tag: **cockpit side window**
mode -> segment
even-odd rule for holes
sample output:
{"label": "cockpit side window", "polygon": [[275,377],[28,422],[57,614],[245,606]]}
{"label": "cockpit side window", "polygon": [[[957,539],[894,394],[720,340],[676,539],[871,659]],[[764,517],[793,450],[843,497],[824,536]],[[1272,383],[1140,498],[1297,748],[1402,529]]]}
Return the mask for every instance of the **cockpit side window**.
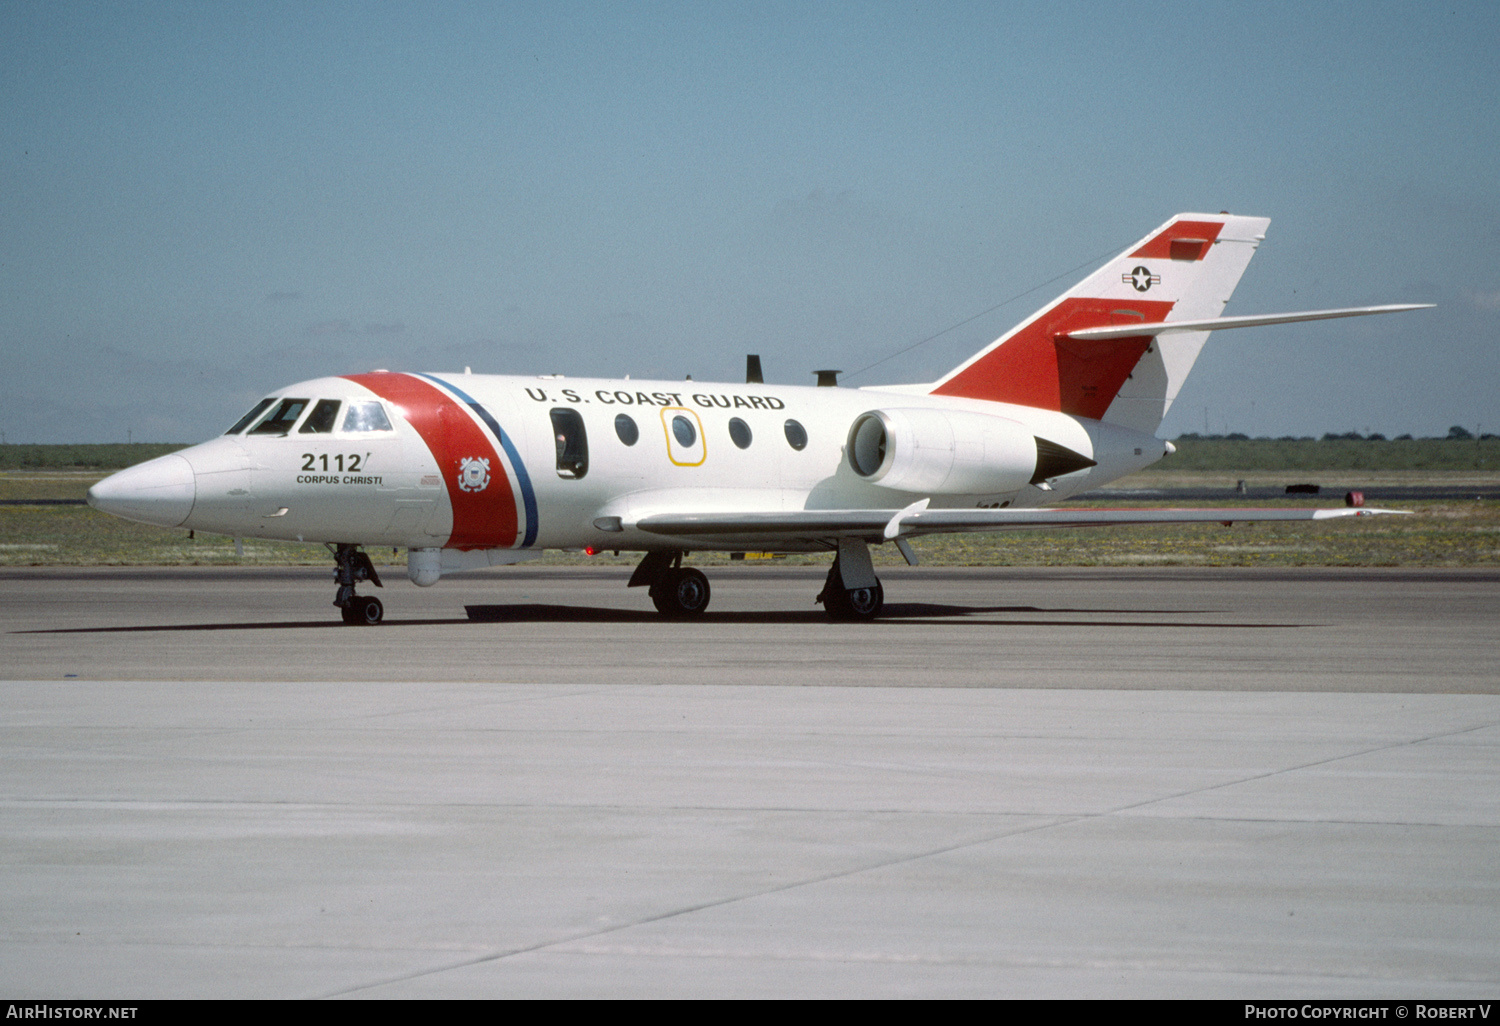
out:
{"label": "cockpit side window", "polygon": [[332,433],[341,402],[337,400],[320,400],[314,407],[312,412],[299,429],[299,433]]}
{"label": "cockpit side window", "polygon": [[561,478],[580,479],[586,475],[588,467],[588,449],[585,427],[581,416],[577,410],[566,408],[556,408],[550,414],[556,443],[557,463],[557,473]]}
{"label": "cockpit side window", "polygon": [[273,413],[249,431],[250,435],[273,435],[286,436],[310,400],[303,398],[287,398],[282,400]]}
{"label": "cockpit side window", "polygon": [[350,401],[342,429],[346,433],[368,433],[394,430],[381,402],[376,401]]}
{"label": "cockpit side window", "polygon": [[258,417],[276,400],[273,396],[261,400],[243,417],[238,421],[227,431],[225,435],[233,435],[238,434],[242,431],[253,421]]}

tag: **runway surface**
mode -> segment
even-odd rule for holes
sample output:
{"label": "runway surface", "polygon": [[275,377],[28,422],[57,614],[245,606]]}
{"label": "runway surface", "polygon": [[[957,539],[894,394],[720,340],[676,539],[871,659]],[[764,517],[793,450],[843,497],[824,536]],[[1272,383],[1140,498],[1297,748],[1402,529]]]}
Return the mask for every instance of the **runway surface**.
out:
{"label": "runway surface", "polygon": [[350,629],[332,620],[330,573],[298,570],[0,570],[0,987],[17,998],[221,996],[1125,996],[1493,998],[1500,973],[1500,573],[1486,571],[884,570],[890,619],[873,625],[828,624],[812,602],[822,571],[739,567],[712,572],[714,603],[701,623],[663,623],[621,569],[506,569],[421,590],[390,574],[386,626]]}

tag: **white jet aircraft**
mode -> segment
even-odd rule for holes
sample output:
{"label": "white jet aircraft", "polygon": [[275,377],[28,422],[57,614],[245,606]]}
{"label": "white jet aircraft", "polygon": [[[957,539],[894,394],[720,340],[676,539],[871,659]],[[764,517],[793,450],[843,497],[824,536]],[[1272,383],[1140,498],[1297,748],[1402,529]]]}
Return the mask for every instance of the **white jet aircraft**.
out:
{"label": "white jet aircraft", "polygon": [[89,489],[91,506],[130,520],[234,536],[324,542],[335,554],[338,605],[347,624],[377,624],[384,616],[380,599],[355,593],[361,580],[382,585],[363,546],[405,547],[410,581],[430,587],[446,572],[522,562],[549,548],[645,552],[629,586],[646,586],[659,612],[679,618],[703,613],[711,591],[703,573],[681,565],[686,550],[836,552],[820,601],[836,619],[873,619],[884,602],[868,546],[891,542],[914,564],[909,538],[934,533],[1151,523],[1298,520],[1390,512],[1372,509],[1057,509],[1048,506],[1151,465],[1174,448],[1154,436],[1211,330],[1421,309],[1399,305],[1224,318],[1220,315],[1270,222],[1266,218],[1181,213],[935,383],[849,388],[765,386],[754,359],[746,383],[723,384],[375,371],[300,382],[267,395],[221,437],[116,473]]}

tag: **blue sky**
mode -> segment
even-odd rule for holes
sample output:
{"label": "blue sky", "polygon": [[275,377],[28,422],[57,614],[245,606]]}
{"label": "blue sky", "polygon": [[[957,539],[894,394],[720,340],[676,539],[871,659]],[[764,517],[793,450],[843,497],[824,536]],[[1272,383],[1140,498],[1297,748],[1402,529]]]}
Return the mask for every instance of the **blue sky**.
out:
{"label": "blue sky", "polygon": [[199,440],[221,431],[261,394],[297,379],[377,368],[738,380],[747,351],[761,353],[769,381],[810,384],[815,368],[861,369],[1075,268],[1074,273],[847,380],[850,385],[934,379],[1176,211],[1221,210],[1272,217],[1269,233],[1226,312],[1256,313],[1388,302],[1437,302],[1437,311],[1216,334],[1161,433],[1204,430],[1280,435],[1356,430],[1442,435],[1454,423],[1500,431],[1500,4],[617,3],[567,4],[74,3],[0,0],[0,429],[9,441]]}

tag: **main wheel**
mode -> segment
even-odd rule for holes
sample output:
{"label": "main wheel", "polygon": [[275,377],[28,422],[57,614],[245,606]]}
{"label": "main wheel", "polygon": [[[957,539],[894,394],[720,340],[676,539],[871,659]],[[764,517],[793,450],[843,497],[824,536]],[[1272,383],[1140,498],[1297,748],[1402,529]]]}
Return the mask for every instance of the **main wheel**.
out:
{"label": "main wheel", "polygon": [[372,596],[356,596],[353,600],[350,607],[345,611],[350,618],[346,621],[356,625],[377,625],[383,621],[383,605],[379,599]]}
{"label": "main wheel", "polygon": [[825,611],[832,619],[851,621],[869,621],[877,617],[883,606],[883,587],[877,579],[875,586],[867,588],[849,589],[830,587],[824,592],[824,603]]}
{"label": "main wheel", "polygon": [[669,571],[649,592],[657,611],[668,617],[689,617],[702,614],[709,603],[710,587],[707,578],[698,570],[691,568]]}
{"label": "main wheel", "polygon": [[878,581],[873,588],[852,589],[846,593],[848,609],[853,618],[864,620],[874,619],[883,608],[883,588]]}

